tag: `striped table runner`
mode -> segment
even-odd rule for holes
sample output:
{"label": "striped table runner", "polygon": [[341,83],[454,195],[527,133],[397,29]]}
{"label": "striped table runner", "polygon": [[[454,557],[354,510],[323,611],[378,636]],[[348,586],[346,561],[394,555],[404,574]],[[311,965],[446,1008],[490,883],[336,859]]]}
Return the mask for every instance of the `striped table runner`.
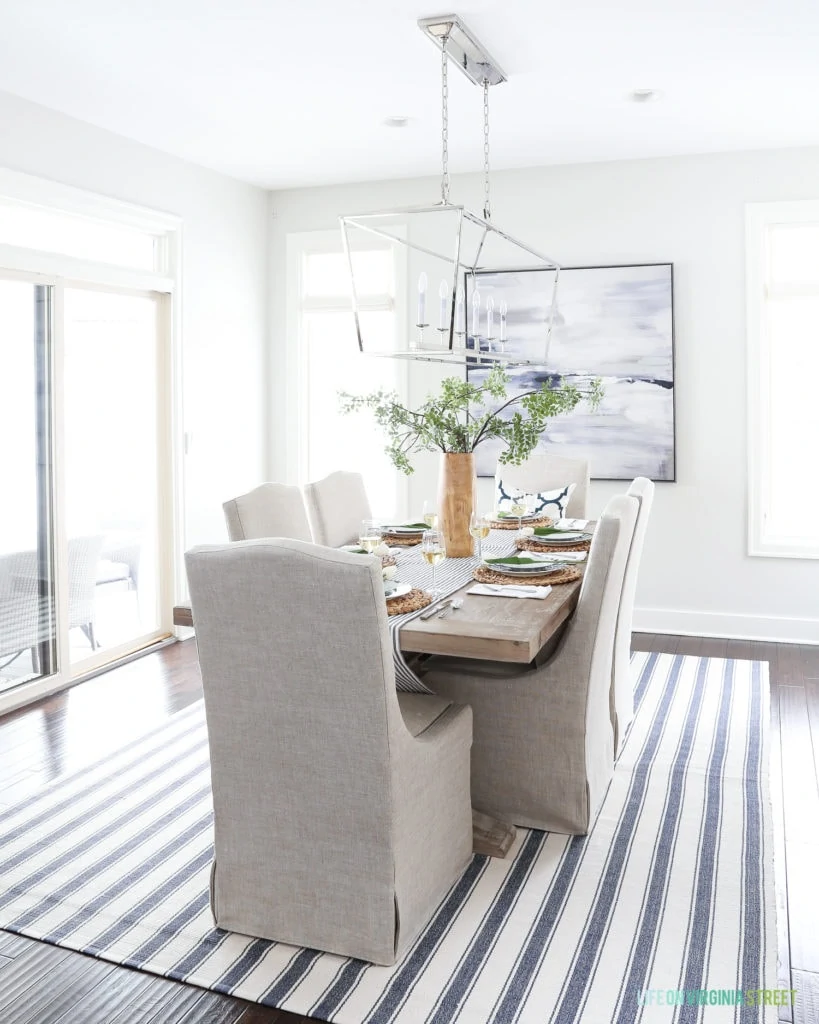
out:
{"label": "striped table runner", "polygon": [[[408,666],[400,646],[400,632],[403,625],[424,612],[421,610],[391,617],[389,621],[394,658],[396,682],[396,689],[405,692],[433,693]],[[422,559],[421,545],[412,547],[395,549],[399,581],[423,589],[432,589],[432,567]],[[446,559],[435,568],[436,588],[444,595],[450,595],[471,581],[474,570],[479,563],[477,555],[472,558]],[[483,544],[483,551],[499,555],[515,552],[514,541],[517,534],[510,531],[492,531]]]}

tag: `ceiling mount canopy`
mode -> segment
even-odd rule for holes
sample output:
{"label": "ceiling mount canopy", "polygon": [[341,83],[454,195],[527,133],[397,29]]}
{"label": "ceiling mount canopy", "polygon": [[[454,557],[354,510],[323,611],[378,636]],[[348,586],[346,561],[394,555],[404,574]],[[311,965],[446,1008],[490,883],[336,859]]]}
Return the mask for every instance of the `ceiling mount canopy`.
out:
{"label": "ceiling mount canopy", "polygon": [[[441,202],[430,205],[339,217],[350,271],[353,308],[359,348],[364,354],[426,361],[546,365],[560,268],[557,262],[493,224],[490,197],[489,88],[506,81],[506,75],[484,47],[455,14],[421,19],[417,25],[441,49]],[[409,345],[379,349],[367,343],[356,273],[357,253],[372,248],[373,238],[402,252],[408,280],[417,282],[417,292],[408,297]],[[484,199],[482,215],[450,201],[448,79],[449,61],[456,63],[472,82],[483,88],[483,113]],[[537,269],[551,272],[542,274],[545,293],[543,324],[535,342],[526,346],[526,355],[509,355],[505,349],[516,324],[516,312],[500,302],[497,311],[490,287],[483,288],[478,275],[489,271],[527,271]],[[427,288],[438,279],[437,300],[427,304]],[[399,323],[396,338],[404,334]]]}
{"label": "ceiling mount canopy", "polygon": [[422,30],[438,47],[442,47],[445,41],[448,56],[466,75],[475,84],[483,87],[484,83],[491,85],[501,84],[507,80],[507,76],[494,59],[463,23],[456,14],[420,19],[417,23]]}

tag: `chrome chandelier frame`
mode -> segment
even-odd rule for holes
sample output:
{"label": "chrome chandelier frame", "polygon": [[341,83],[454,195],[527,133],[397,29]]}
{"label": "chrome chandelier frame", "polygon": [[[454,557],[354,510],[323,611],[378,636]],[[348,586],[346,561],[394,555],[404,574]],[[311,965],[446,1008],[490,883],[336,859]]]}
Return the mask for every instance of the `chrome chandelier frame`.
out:
{"label": "chrome chandelier frame", "polygon": [[[442,100],[442,162],[441,201],[435,204],[395,208],[384,211],[339,217],[342,239],[350,273],[353,311],[359,350],[369,355],[429,362],[483,364],[545,365],[551,338],[553,312],[556,304],[560,265],[553,259],[497,227],[491,220],[489,158],[489,87],[506,81],[506,75],[456,14],[420,19],[418,26],[441,50]],[[436,258],[453,267],[446,323],[444,319],[445,278],[441,285],[441,321],[433,333],[439,335],[434,345],[425,345],[425,302],[419,305],[417,341],[407,351],[367,352],[362,331],[350,231],[363,231],[412,251]],[[473,290],[477,287],[476,274],[500,270],[507,271],[554,270],[549,319],[546,325],[542,354],[529,359],[504,353],[505,310],[502,314],[500,351],[492,351],[494,337],[481,338],[479,322],[472,318],[471,331],[464,311],[467,282],[471,279]],[[461,204],[452,204],[449,194],[448,146],[448,64],[452,59],[470,80],[484,88],[484,215],[477,215]],[[387,222],[440,213],[449,216],[456,224],[454,252],[444,253],[387,230]],[[522,264],[518,266],[490,267],[481,262],[486,247],[495,238],[521,252]],[[472,233],[477,230],[477,242],[468,254],[464,242],[464,229],[467,225]]]}

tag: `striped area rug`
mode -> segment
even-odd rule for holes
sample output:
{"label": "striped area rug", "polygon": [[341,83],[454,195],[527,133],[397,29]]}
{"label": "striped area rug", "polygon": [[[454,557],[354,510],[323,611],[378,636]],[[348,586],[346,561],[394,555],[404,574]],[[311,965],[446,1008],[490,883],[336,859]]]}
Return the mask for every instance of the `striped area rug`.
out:
{"label": "striped area rug", "polygon": [[771,823],[767,775],[767,667],[759,663],[638,653],[633,660],[639,708],[601,813],[590,836],[574,837],[522,830],[505,861],[476,856],[415,945],[393,969],[214,930],[207,898],[212,836],[207,749],[202,706],[197,703],[117,756],[52,786],[43,796],[0,814],[0,927],[191,984],[343,1024],[484,1024],[538,1024],[729,1021],[775,1021],[776,1007],[645,1005],[645,990],[750,990],[777,986]]}

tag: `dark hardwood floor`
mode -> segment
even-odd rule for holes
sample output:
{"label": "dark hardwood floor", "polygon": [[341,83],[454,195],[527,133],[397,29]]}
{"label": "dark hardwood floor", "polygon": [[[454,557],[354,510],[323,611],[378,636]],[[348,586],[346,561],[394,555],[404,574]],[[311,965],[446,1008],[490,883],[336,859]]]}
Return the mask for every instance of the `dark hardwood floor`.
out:
{"label": "dark hardwood floor", "polygon": [[[771,773],[775,820],[781,987],[798,989],[792,1024],[819,1024],[819,887],[814,873],[819,863],[819,647],[642,634],[634,634],[633,649],[695,655],[763,660],[770,663],[772,732]],[[0,719],[0,806],[15,804],[53,780],[104,757],[202,696],[194,643],[189,641],[171,646]],[[303,1018],[149,975],[0,931],[0,1021],[4,1024],[282,1024],[298,1024]],[[782,1008],[779,1019],[790,1021],[790,1010]]]}

